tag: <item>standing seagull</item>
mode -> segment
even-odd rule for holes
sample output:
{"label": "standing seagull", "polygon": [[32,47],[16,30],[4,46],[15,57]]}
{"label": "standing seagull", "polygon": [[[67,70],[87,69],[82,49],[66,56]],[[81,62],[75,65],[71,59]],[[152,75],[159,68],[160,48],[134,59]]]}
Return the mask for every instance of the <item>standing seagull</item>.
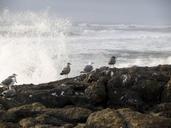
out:
{"label": "standing seagull", "polygon": [[17,83],[16,76],[18,75],[15,74],[13,74],[1,82],[1,83],[3,86],[8,88],[8,89],[16,83]]}
{"label": "standing seagull", "polygon": [[114,64],[116,63],[116,57],[114,56],[112,56],[109,61],[108,63],[109,65],[113,65],[114,68]]}
{"label": "standing seagull", "polygon": [[91,66],[95,63],[91,62],[89,64],[85,66],[83,71],[80,72],[83,73],[88,73],[92,71],[93,70],[93,66]]}
{"label": "standing seagull", "polygon": [[61,71],[60,75],[67,75],[67,79],[68,78],[68,74],[69,74],[71,69],[70,66],[72,64],[68,63],[67,62],[67,66],[63,68],[62,73]]}

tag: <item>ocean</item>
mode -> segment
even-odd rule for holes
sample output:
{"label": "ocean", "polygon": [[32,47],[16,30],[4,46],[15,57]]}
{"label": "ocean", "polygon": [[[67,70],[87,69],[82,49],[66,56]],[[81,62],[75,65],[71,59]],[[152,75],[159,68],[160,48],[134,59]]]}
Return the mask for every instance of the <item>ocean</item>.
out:
{"label": "ocean", "polygon": [[47,13],[35,13],[27,11],[18,13],[12,13],[7,10],[0,13],[0,80],[2,80],[13,73],[19,74],[17,75],[18,84],[34,83],[35,84],[53,81],[64,78],[64,76],[60,76],[60,72],[67,62],[71,62],[71,72],[68,77],[72,77],[80,74],[85,65],[90,62],[94,62],[94,69],[103,66],[108,66],[108,61],[112,55],[117,57],[116,67],[127,67],[136,65],[139,66],[153,66],[161,64],[171,64],[171,26],[165,25],[161,26],[128,24],[109,24],[87,23],[79,23],[73,22],[67,19],[56,17],[52,17]]}

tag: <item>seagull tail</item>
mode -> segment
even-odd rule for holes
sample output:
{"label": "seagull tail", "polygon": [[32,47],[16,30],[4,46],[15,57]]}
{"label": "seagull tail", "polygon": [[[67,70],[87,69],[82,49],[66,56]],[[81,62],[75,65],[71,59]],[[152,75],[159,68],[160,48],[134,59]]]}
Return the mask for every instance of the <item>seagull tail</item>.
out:
{"label": "seagull tail", "polygon": [[3,87],[4,86],[1,82],[0,85],[0,87]]}
{"label": "seagull tail", "polygon": [[59,74],[61,75],[65,75],[65,72],[63,71]]}
{"label": "seagull tail", "polygon": [[85,73],[85,71],[81,71],[80,73]]}

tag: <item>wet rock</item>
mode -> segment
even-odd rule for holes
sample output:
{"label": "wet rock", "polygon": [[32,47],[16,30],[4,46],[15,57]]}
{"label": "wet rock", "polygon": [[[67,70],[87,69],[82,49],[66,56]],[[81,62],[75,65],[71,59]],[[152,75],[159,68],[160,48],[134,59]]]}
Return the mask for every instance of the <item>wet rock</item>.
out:
{"label": "wet rock", "polygon": [[18,128],[19,127],[18,124],[16,124],[8,122],[0,122],[0,128]]}
{"label": "wet rock", "polygon": [[39,112],[43,109],[45,109],[45,106],[41,105],[43,104],[37,103],[32,103],[34,104],[24,105],[19,107],[15,107],[10,109],[5,113],[4,114],[2,118],[3,121],[14,122],[16,122],[21,119],[27,117],[32,116],[36,114],[41,113]]}
{"label": "wet rock", "polygon": [[[169,127],[170,123],[170,113],[171,85],[169,80],[171,73],[171,65],[159,65],[161,66],[149,67],[140,67],[136,66],[128,68],[114,68],[102,67],[93,71],[90,73],[78,76],[73,78],[69,78],[53,82],[36,85],[31,84],[15,86],[16,95],[11,97],[4,97],[0,96],[0,121],[3,127],[10,127],[12,123],[15,126],[20,125],[20,127],[45,128],[65,128],[74,127],[99,128],[120,127],[143,128],[164,127]],[[6,88],[0,88],[1,94]],[[109,107],[117,109],[119,110],[109,109],[104,109]],[[120,108],[132,108],[130,109],[118,109]]]}
{"label": "wet rock", "polygon": [[159,103],[161,99],[161,95],[163,90],[163,85],[162,85],[158,82],[154,80],[151,80],[147,79],[145,80],[141,80],[136,83],[137,84],[132,87],[132,89],[137,92],[138,92],[141,97],[142,97],[143,101],[150,104]]}
{"label": "wet rock", "polygon": [[125,120],[127,127],[136,128],[170,128],[171,124],[171,120],[170,118],[166,118],[162,117],[154,116],[148,114],[144,114],[134,111],[133,111],[129,109],[120,109],[118,110],[117,110],[120,114],[123,119]]}
{"label": "wet rock", "polygon": [[138,92],[133,90],[129,89],[123,85],[121,77],[114,77],[114,78],[110,80],[107,86],[108,103],[108,105],[111,105],[117,107],[132,107],[138,109],[138,110],[143,109],[143,105],[144,103],[141,97]]}
{"label": "wet rock", "polygon": [[171,78],[165,86],[162,94],[162,101],[165,102],[171,102]]}
{"label": "wet rock", "polygon": [[91,87],[90,85],[85,91],[85,95],[92,101],[92,104],[96,104],[100,103],[103,104],[106,100],[106,87],[107,79],[104,77],[103,77],[96,82],[98,83],[94,83]]}
{"label": "wet rock", "polygon": [[171,118],[171,102],[169,103],[165,103],[159,104],[155,106],[151,109],[151,114],[157,116],[161,116],[169,118]]}
{"label": "wet rock", "polygon": [[46,114],[56,117],[67,122],[77,123],[78,122],[85,122],[88,117],[92,112],[91,110],[85,108],[75,107],[69,107],[67,108],[68,107],[61,109],[51,109],[46,111]]}
{"label": "wet rock", "polygon": [[124,123],[124,121],[118,112],[117,112],[112,109],[107,108],[109,109],[104,109],[104,110],[93,113],[88,117],[86,124],[86,128],[121,128],[125,126]]}
{"label": "wet rock", "polygon": [[86,128],[85,124],[78,124],[73,128]]}
{"label": "wet rock", "polygon": [[12,90],[6,90],[1,93],[3,97],[8,98],[10,98],[16,96],[16,92],[13,88]]}
{"label": "wet rock", "polygon": [[28,128],[34,126],[35,125],[35,121],[34,118],[30,118],[32,117],[28,118],[25,118],[19,121],[19,123],[20,127],[24,128]]}

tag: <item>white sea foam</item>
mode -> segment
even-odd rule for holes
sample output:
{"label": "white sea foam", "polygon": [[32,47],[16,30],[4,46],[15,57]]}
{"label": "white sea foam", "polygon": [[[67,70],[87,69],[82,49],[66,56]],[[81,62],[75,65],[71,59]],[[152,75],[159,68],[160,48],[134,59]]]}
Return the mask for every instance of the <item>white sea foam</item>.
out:
{"label": "white sea foam", "polygon": [[70,27],[70,22],[64,19],[52,19],[45,13],[40,13],[36,14],[31,12],[27,12],[17,13],[16,14],[6,11],[1,15],[0,20],[0,32],[1,30],[0,39],[0,78],[1,80],[11,74],[15,72],[18,76],[18,83],[31,83],[31,82],[35,83],[46,82],[51,80],[55,80],[59,78],[59,70],[65,62],[66,63],[68,59],[68,53],[69,51],[65,49],[67,39],[65,33]]}
{"label": "white sea foam", "polygon": [[72,64],[70,76],[80,75],[79,73],[89,61],[94,62],[94,68],[107,65],[109,58],[113,55],[117,56],[117,60],[116,67],[126,67],[135,65],[144,66],[152,66],[160,64],[171,64],[171,26],[155,26],[133,25],[107,25],[95,24],[81,23],[79,24],[70,22],[69,20],[60,18],[52,17],[49,13],[45,12],[35,13],[27,11],[28,12],[21,12],[15,13],[5,10],[0,15],[0,80],[2,80],[13,73],[18,74],[18,83],[37,83],[48,82],[54,80],[61,79],[60,72],[67,62],[71,62]]}

